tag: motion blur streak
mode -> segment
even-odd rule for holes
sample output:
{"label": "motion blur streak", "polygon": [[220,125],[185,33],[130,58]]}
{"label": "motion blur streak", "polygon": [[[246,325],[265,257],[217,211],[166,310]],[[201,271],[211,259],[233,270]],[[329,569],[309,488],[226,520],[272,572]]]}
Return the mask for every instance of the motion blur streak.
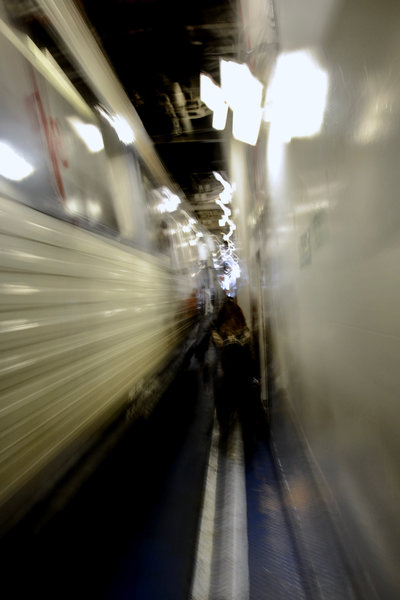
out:
{"label": "motion blur streak", "polygon": [[[0,115],[4,138],[0,143],[0,393],[0,479],[0,532],[13,526],[63,476],[68,468],[92,445],[115,418],[136,401],[134,413],[140,416],[151,410],[150,404],[137,402],[138,390],[146,390],[150,381],[163,371],[185,342],[199,315],[204,313],[205,298],[222,294],[212,264],[209,235],[196,220],[183,194],[169,178],[126,95],[73,2],[42,2],[29,4],[0,2],[0,50],[3,58],[1,76],[4,89],[0,102]],[[51,23],[52,37],[42,28]]]}

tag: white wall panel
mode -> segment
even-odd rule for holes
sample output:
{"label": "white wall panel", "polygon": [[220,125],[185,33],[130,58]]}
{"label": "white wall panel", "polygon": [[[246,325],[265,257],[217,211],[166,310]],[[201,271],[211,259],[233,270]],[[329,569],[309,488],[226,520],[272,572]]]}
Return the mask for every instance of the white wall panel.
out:
{"label": "white wall panel", "polygon": [[[256,174],[265,173],[263,183],[258,185],[257,200],[265,198],[265,223],[259,223],[263,269],[267,276],[264,288],[266,313],[270,322],[274,344],[273,365],[278,375],[277,383],[286,393],[311,452],[318,478],[323,481],[336,515],[340,514],[345,546],[357,557],[377,590],[377,598],[398,598],[400,591],[400,531],[398,513],[400,502],[400,369],[400,204],[399,200],[400,178],[399,158],[400,146],[400,35],[400,3],[387,0],[301,2],[302,19],[298,18],[300,3],[276,0],[278,53],[293,50],[311,52],[328,78],[328,94],[321,130],[310,137],[279,138],[279,126],[286,123],[285,117],[264,125],[256,161]],[[299,70],[292,72],[286,89],[296,113],[299,95],[308,93],[311,105],[316,93],[311,80],[301,78]],[[263,49],[254,50],[262,54],[253,63],[263,64]],[[263,153],[263,137],[268,138],[267,151]],[[265,25],[265,40],[270,33]],[[312,17],[318,4],[318,16]]]}

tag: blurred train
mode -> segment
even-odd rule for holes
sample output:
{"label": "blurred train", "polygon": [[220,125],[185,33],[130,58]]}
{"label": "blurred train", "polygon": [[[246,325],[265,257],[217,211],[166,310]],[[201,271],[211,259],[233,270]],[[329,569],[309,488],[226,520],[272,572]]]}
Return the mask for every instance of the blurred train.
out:
{"label": "blurred train", "polygon": [[218,295],[218,286],[211,257],[213,242],[192,215],[180,191],[174,188],[158,159],[138,117],[87,26],[71,2],[1,2],[0,11],[1,96],[0,101],[0,335],[1,342],[0,365],[1,404],[0,409],[0,520],[2,530],[12,525],[43,494],[90,445],[94,439],[126,405],[133,389],[160,371],[173,351],[183,342],[193,322],[193,313],[188,313],[189,298]]}

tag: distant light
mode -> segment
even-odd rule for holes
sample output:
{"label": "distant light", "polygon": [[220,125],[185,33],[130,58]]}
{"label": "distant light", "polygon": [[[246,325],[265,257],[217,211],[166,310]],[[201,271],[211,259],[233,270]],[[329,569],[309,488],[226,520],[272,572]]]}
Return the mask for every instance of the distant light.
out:
{"label": "distant light", "polygon": [[101,107],[97,106],[98,111],[109,123],[114,129],[120,141],[126,145],[133,144],[135,140],[135,135],[133,130],[125,118],[119,115],[111,115],[105,110]]}
{"label": "distant light", "polygon": [[230,217],[232,212],[226,205],[230,203],[232,198],[233,192],[236,188],[235,184],[230,184],[217,172],[213,172],[214,177],[223,185],[223,190],[215,201],[217,205],[219,205],[223,211],[223,217],[218,221],[220,228],[228,225],[230,229],[228,233],[223,235],[223,239],[226,241],[230,241],[230,238],[235,230],[236,230],[236,226]]}
{"label": "distant light", "polygon": [[188,233],[191,231],[191,226],[187,224],[182,227],[183,232]]}
{"label": "distant light", "polygon": [[190,247],[191,246],[195,246],[198,242],[198,240],[196,239],[193,239],[189,240]]}
{"label": "distant light", "polygon": [[223,203],[218,197],[215,201],[215,203],[219,206],[220,206],[224,213],[223,218],[227,218],[231,216],[231,210],[225,205]]}
{"label": "distant light", "polygon": [[201,99],[213,112],[213,120],[212,127],[218,130],[222,130],[225,128],[227,115],[228,107],[221,89],[210,77],[204,74],[200,74],[200,95]]}
{"label": "distant light", "polygon": [[181,202],[179,197],[175,194],[170,191],[165,185],[155,192],[161,197],[161,203],[157,206],[157,210],[161,213],[167,212],[171,213],[175,211]]}
{"label": "distant light", "polygon": [[229,183],[223,178],[221,174],[216,171],[213,171],[213,174],[216,180],[220,182],[224,187],[229,186]]}
{"label": "distant light", "polygon": [[0,141],[0,175],[10,180],[16,181],[20,181],[32,174],[35,170],[33,166],[31,165],[8,144],[4,142]]}
{"label": "distant light", "polygon": [[236,230],[236,226],[235,224],[231,222],[230,225],[230,229],[228,233],[223,235],[223,240],[225,241],[229,241],[231,236],[232,236],[234,231]]}
{"label": "distant light", "polygon": [[216,180],[220,182],[223,186],[223,191],[219,194],[219,198],[223,204],[228,204],[231,202],[233,193],[236,188],[235,183],[231,184],[224,179],[219,173],[214,171],[213,174]]}
{"label": "distant light", "polygon": [[73,128],[91,153],[95,153],[99,152],[104,149],[104,145],[102,136],[99,128],[93,124],[85,123],[75,117],[67,117],[68,121]]}
{"label": "distant light", "polygon": [[261,99],[262,101],[263,84],[251,74],[249,67],[245,64],[240,64],[233,61],[220,60],[221,86],[223,95],[233,112],[233,127],[232,132],[235,139],[253,145],[257,142],[262,116]]}
{"label": "distant light", "polygon": [[[222,263],[229,266],[230,271],[223,276],[220,282],[221,287],[226,290],[231,290],[235,288],[237,280],[240,277],[241,273],[239,262],[236,255],[234,253],[235,247],[228,235],[226,240],[228,243],[227,247],[220,246],[220,250],[221,258]],[[215,268],[221,268],[222,265],[218,265],[215,260],[214,264]]]}
{"label": "distant light", "polygon": [[264,121],[270,121],[275,130],[275,135],[280,137],[283,141],[288,142],[295,137],[310,137],[317,134],[321,130],[326,105],[328,89],[328,75],[320,66],[310,51],[304,50],[282,54],[278,57],[274,73],[267,91],[266,100],[264,108]]}

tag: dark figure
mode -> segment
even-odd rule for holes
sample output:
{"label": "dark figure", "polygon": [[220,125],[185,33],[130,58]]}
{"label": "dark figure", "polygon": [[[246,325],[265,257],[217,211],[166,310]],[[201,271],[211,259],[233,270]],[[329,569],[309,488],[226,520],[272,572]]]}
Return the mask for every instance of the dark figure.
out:
{"label": "dark figure", "polygon": [[254,377],[255,367],[252,353],[250,332],[247,326],[245,318],[241,309],[233,299],[227,298],[220,310],[212,334],[212,339],[219,350],[223,377],[221,389],[216,393],[216,402],[217,416],[222,430],[226,431],[236,410],[242,425],[245,437],[252,427],[255,405],[255,387]]}
{"label": "dark figure", "polygon": [[185,308],[185,317],[190,320],[194,322],[197,319],[198,315],[198,310],[197,289],[195,288],[194,287],[190,296],[186,301]]}

